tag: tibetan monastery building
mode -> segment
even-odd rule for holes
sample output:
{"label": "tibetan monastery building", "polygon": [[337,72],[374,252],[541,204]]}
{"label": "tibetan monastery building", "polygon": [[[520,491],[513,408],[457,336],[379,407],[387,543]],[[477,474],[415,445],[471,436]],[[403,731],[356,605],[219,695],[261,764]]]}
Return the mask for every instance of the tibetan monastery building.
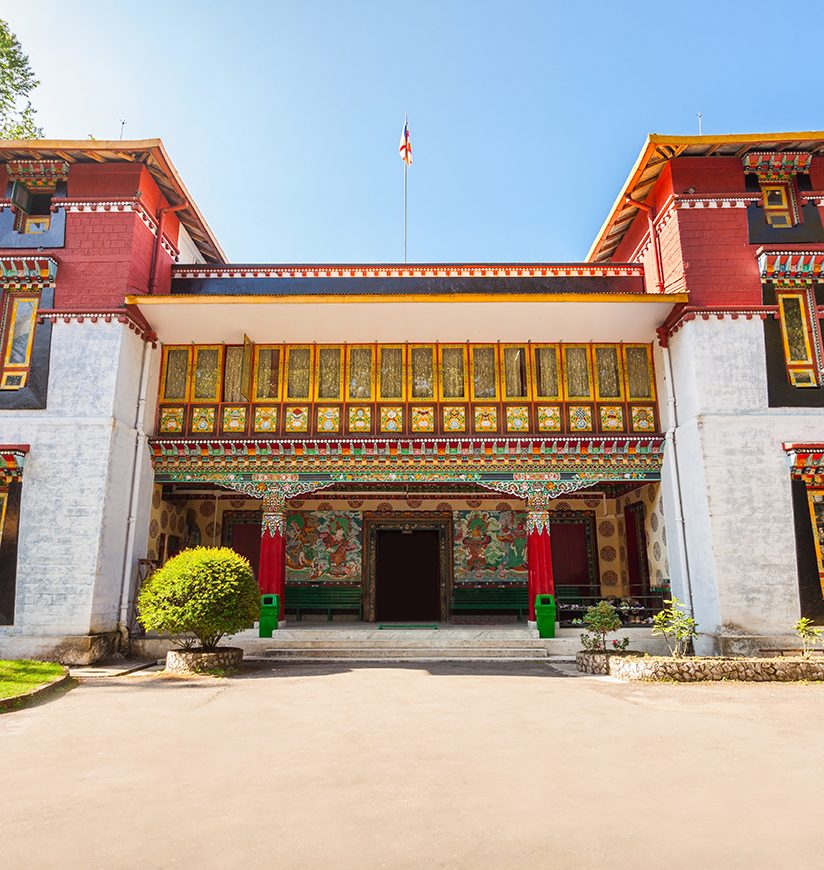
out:
{"label": "tibetan monastery building", "polygon": [[322,618],[311,606],[320,589],[336,622],[519,622],[527,629],[538,593],[556,592],[562,624],[602,598],[620,601],[627,621],[643,623],[672,592],[692,610],[700,625],[699,652],[762,649],[786,644],[800,615],[824,618],[824,364],[821,327],[824,314],[824,133],[687,137],[649,136],[584,263],[230,264],[159,140],[0,142],[2,327],[0,369],[0,656],[54,657],[77,663],[106,656],[137,632],[134,595],[149,571],[189,545],[228,545],[249,558],[262,591],[283,595],[287,620]]}

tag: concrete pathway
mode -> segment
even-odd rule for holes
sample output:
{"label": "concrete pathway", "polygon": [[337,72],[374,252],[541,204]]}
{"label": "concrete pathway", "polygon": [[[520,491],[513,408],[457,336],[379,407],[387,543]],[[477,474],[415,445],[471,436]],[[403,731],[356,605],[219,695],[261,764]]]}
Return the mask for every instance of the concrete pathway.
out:
{"label": "concrete pathway", "polygon": [[84,681],[64,697],[0,717],[3,810],[0,814],[0,863],[11,870],[30,868],[360,868],[660,868],[774,868],[814,866],[819,859],[821,783],[824,779],[824,685],[635,685],[573,675],[572,668],[541,663],[460,663],[392,665],[260,665],[240,678],[183,680],[140,671],[127,676]]}

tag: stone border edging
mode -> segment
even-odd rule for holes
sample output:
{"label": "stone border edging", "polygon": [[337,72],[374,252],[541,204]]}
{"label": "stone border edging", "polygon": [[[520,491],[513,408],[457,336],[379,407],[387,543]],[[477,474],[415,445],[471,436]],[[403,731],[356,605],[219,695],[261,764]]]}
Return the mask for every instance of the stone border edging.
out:
{"label": "stone border edging", "polygon": [[611,676],[628,681],[666,681],[687,682],[731,680],[760,682],[824,681],[824,661],[784,657],[775,659],[761,658],[693,657],[679,659],[638,655],[578,652],[575,663],[580,672]]}
{"label": "stone border edging", "polygon": [[215,650],[208,652],[200,650],[184,650],[178,649],[168,651],[166,657],[165,672],[185,675],[198,674],[218,669],[235,670],[241,669],[244,653],[243,649],[238,647],[219,647]]}
{"label": "stone border edging", "polygon": [[14,709],[19,702],[32,700],[42,695],[67,683],[72,679],[66,666],[62,675],[49,682],[23,693],[6,698],[0,700],[0,712],[3,712]]}

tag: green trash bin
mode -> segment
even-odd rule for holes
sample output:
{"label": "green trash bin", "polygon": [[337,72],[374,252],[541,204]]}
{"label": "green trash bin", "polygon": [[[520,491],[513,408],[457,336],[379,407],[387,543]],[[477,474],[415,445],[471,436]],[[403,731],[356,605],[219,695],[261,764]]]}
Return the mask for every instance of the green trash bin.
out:
{"label": "green trash bin", "polygon": [[556,614],[556,605],[554,596],[551,594],[541,594],[536,596],[536,601],[535,606],[537,626],[540,638],[555,638]]}
{"label": "green trash bin", "polygon": [[259,637],[271,637],[278,626],[280,606],[280,599],[278,594],[263,594],[261,600],[259,622]]}

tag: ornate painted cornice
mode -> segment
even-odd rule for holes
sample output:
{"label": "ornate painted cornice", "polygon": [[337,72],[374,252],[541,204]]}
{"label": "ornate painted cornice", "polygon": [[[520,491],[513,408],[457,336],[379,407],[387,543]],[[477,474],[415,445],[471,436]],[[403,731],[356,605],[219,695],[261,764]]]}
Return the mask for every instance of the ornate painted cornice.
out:
{"label": "ornate painted cornice", "polygon": [[755,174],[764,182],[789,180],[795,174],[808,172],[813,156],[811,152],[791,151],[778,152],[760,151],[753,151],[743,156],[742,161],[744,172]]}
{"label": "ornate painted cornice", "polygon": [[118,322],[127,326],[144,340],[156,346],[157,336],[141,312],[134,306],[128,306],[124,308],[102,309],[40,309],[37,313],[38,323],[46,321],[52,322],[77,323],[81,324],[87,321],[93,324]]}
{"label": "ornate painted cornice", "polygon": [[57,263],[52,257],[26,257],[4,256],[0,258],[0,286],[6,290],[38,290],[54,284],[57,272]]}
{"label": "ornate painted cornice", "polygon": [[812,443],[804,443],[786,442],[781,445],[787,454],[792,479],[802,480],[808,483],[824,484],[824,442]]}
{"label": "ornate painted cornice", "polygon": [[669,339],[675,333],[686,323],[699,318],[706,321],[714,319],[749,320],[756,318],[763,320],[769,317],[777,316],[778,309],[776,305],[749,306],[700,306],[676,305],[665,322],[657,331],[659,343],[662,347],[666,347]]}
{"label": "ornate painted cornice", "polygon": [[20,482],[22,478],[24,463],[26,456],[30,449],[29,445],[0,445],[0,483],[6,484]]}
{"label": "ornate painted cornice", "polygon": [[757,252],[762,281],[801,283],[807,284],[824,279],[824,251],[802,250],[771,250],[762,248]]}

